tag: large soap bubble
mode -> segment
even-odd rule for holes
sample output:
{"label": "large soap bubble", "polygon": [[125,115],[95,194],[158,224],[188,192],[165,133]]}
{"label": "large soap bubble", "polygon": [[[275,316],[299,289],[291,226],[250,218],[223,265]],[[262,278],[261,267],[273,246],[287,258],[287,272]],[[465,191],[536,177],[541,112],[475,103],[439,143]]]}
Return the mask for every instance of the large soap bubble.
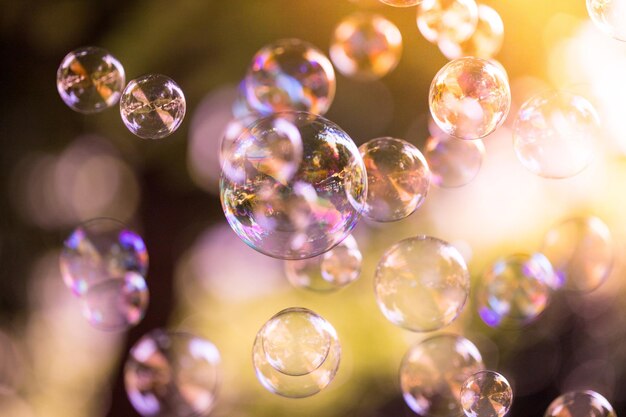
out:
{"label": "large soap bubble", "polygon": [[604,32],[610,36],[621,41],[626,41],[626,0],[587,0],[586,2],[589,15],[594,23]]}
{"label": "large soap bubble", "polygon": [[498,373],[493,371],[480,371],[468,378],[463,384],[461,391],[461,402],[464,412],[467,417],[503,417],[509,410],[513,401],[513,392],[509,383],[505,377]]}
{"label": "large soap bubble", "polygon": [[585,391],[574,391],[563,394],[554,400],[549,406],[543,417],[616,417],[616,413],[607,399],[598,393],[590,390]]}

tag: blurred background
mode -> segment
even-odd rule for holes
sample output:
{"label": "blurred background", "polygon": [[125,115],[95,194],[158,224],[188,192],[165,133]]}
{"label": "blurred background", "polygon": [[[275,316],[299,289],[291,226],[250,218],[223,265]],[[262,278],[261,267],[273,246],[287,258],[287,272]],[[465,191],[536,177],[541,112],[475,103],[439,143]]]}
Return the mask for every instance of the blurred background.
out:
{"label": "blurred background", "polygon": [[[478,318],[473,299],[456,322],[442,331],[462,334],[479,346],[487,368],[499,371],[511,381],[516,396],[510,416],[542,415],[550,401],[570,389],[594,389],[609,399],[619,415],[626,411],[626,309],[623,290],[626,193],[626,135],[623,129],[626,62],[626,46],[600,33],[588,20],[584,0],[483,0],[501,14],[505,25],[505,42],[498,59],[508,70],[513,96],[512,116],[530,95],[556,86],[584,94],[596,105],[603,122],[602,152],[588,169],[570,180],[546,180],[526,171],[514,156],[510,129],[514,116],[484,142],[488,153],[478,177],[466,187],[450,190],[431,188],[427,201],[414,215],[398,223],[379,225],[361,222],[354,233],[364,255],[363,272],[358,282],[335,294],[321,295],[291,288],[283,275],[281,262],[261,255],[241,243],[226,223],[219,203],[217,142],[229,120],[236,89],[254,53],[265,44],[284,37],[303,38],[327,52],[333,27],[345,16],[360,9],[374,10],[394,22],[403,33],[404,51],[398,68],[380,81],[362,83],[338,75],[337,96],[327,116],[349,133],[358,144],[379,136],[403,137],[421,148],[428,136],[428,89],[433,76],[447,62],[438,49],[420,36],[415,23],[415,8],[392,8],[371,0],[227,0],[155,0],[65,1],[1,0],[0,13],[2,105],[0,115],[0,415],[4,417],[137,417],[124,392],[122,371],[128,348],[150,329],[162,327],[192,331],[213,341],[222,353],[224,379],[215,416],[412,416],[402,400],[396,371],[407,348],[428,335],[407,332],[385,321],[374,300],[372,282],[375,265],[386,248],[405,237],[426,233],[454,243],[466,257],[474,283],[495,259],[509,254],[536,251],[550,226],[574,215],[597,215],[609,225],[617,246],[617,261],[606,283],[589,295],[557,294],[540,320],[521,330],[491,329]],[[64,287],[57,263],[64,238],[80,222],[105,215],[128,223],[144,237],[150,254],[150,305],[143,323],[126,333],[105,333],[91,328],[81,315],[79,304]],[[128,80],[149,72],[166,74],[178,82],[187,97],[187,116],[181,128],[169,138],[156,141],[140,140],[125,129],[116,107],[89,117],[71,111],[59,98],[54,81],[60,60],[70,51],[87,44],[106,48],[124,64]],[[312,308],[336,327],[344,350],[339,375],[328,389],[309,399],[287,400],[266,392],[255,378],[250,359],[255,332],[276,312],[292,305]]]}

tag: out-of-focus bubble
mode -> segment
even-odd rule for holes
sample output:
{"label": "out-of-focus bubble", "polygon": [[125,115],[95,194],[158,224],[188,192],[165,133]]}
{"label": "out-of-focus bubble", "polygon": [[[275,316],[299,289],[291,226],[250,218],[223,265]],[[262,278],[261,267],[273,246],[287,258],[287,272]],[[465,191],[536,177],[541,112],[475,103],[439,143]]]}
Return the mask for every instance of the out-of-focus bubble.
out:
{"label": "out-of-focus bubble", "polygon": [[301,112],[284,112],[261,119],[250,127],[233,143],[228,162],[231,168],[230,174],[223,172],[220,189],[222,204],[228,222],[241,239],[253,248],[267,255],[282,259],[304,259],[319,255],[329,250],[343,240],[355,226],[363,206],[367,190],[367,180],[365,168],[357,147],[349,136],[335,124],[319,116]]}
{"label": "out-of-focus bubble", "polygon": [[554,400],[549,406],[544,415],[544,417],[616,417],[614,410],[608,400],[598,393],[593,391],[588,390],[586,391],[573,391],[562,395]]}
{"label": "out-of-focus bubble", "polygon": [[522,105],[515,120],[513,133],[514,147],[516,154],[522,165],[532,172],[540,176],[550,178],[566,178],[577,174],[584,170],[592,161],[596,146],[597,137],[599,129],[599,117],[592,104],[583,97],[564,91],[549,91],[531,98]]}
{"label": "out-of-focus bubble", "polygon": [[513,398],[513,391],[507,379],[499,373],[491,371],[480,371],[467,379],[461,388],[461,404],[464,412],[467,417],[503,417],[509,410],[512,404]]}
{"label": "out-of-focus bubble", "polygon": [[626,0],[586,0],[587,9],[592,21],[604,32],[615,39],[622,41],[626,41]]}
{"label": "out-of-focus bubble", "polygon": [[383,3],[391,6],[398,7],[409,7],[414,6],[419,4],[422,0],[379,0]]}
{"label": "out-of-focus bubble", "polygon": [[550,263],[546,257],[539,252],[531,255],[523,254],[514,255],[498,260],[485,272],[477,289],[477,302],[479,315],[487,325],[494,327],[511,325],[516,326],[528,324],[537,318],[546,308],[550,298],[551,290],[555,285],[555,275]]}
{"label": "out-of-focus bubble", "polygon": [[128,398],[137,412],[146,417],[193,417],[208,414],[216,402],[216,396],[220,381],[220,355],[218,349],[209,341],[190,334],[170,332],[158,329],[145,335],[131,348],[124,370],[125,385]]}
{"label": "out-of-focus bubble", "polygon": [[477,139],[487,136],[498,128],[505,120],[509,112],[511,104],[511,94],[509,84],[505,75],[497,66],[490,62],[482,59],[470,57],[464,57],[450,62],[443,67],[434,78],[430,87],[429,98],[429,107],[434,120],[446,134],[462,139]]}
{"label": "out-of-focus bubble", "polygon": [[460,336],[445,334],[429,338],[413,346],[404,356],[400,369],[400,382],[404,400],[413,411],[421,416],[444,417],[457,417],[463,414],[460,399],[461,385],[471,376],[484,368],[481,354],[472,342]]}
{"label": "out-of-focus bubble", "polygon": [[99,218],[84,223],[76,228],[64,242],[64,248],[60,256],[60,266],[65,284],[78,296],[85,294],[93,286],[112,279],[123,280],[127,273],[135,272],[144,278],[147,274],[148,264],[148,253],[142,237],[130,230],[122,223],[116,220],[108,218]]}
{"label": "out-of-focus bubble", "polygon": [[485,152],[485,148],[482,140],[466,141],[443,135],[438,137],[429,137],[424,148],[424,156],[430,169],[432,183],[443,188],[454,188],[466,185],[472,181],[480,171]]}
{"label": "out-of-focus bubble", "polygon": [[130,131],[137,136],[144,139],[160,139],[168,136],[178,129],[184,118],[186,110],[186,103],[184,95],[178,84],[168,77],[158,74],[149,74],[130,81],[123,91],[120,101],[120,111],[123,122]]}
{"label": "out-of-focus bubble", "polygon": [[438,44],[440,51],[449,59],[456,59],[465,56],[472,56],[477,58],[490,59],[494,57],[500,50],[503,42],[504,34],[504,24],[498,12],[489,6],[480,4],[478,7],[478,20],[476,28],[470,38],[463,42],[454,42],[447,39],[441,40]]}
{"label": "out-of-focus bubble", "polygon": [[400,220],[408,216],[420,207],[425,200],[430,186],[430,171],[428,165],[421,152],[413,145],[403,140],[387,137],[370,140],[359,147],[367,173],[368,191],[363,213],[370,219],[381,222],[388,222]]}
{"label": "out-of-focus bubble", "polygon": [[259,113],[267,115],[275,112],[288,111],[306,111],[315,114],[323,115],[330,107],[334,98],[336,87],[336,82],[334,70],[330,61],[321,51],[309,43],[298,39],[285,39],[266,46],[257,52],[253,59],[245,79],[246,98],[250,107]]}
{"label": "out-of-focus bubble", "polygon": [[551,262],[560,282],[567,289],[582,292],[589,292],[599,287],[607,278],[611,271],[615,256],[615,249],[609,228],[603,221],[595,216],[569,219],[555,226],[545,235],[541,250]]}
{"label": "out-of-focus bubble", "polygon": [[0,394],[5,393],[15,392],[19,389],[24,376],[24,359],[16,343],[11,335],[0,330]]}
{"label": "out-of-focus bubble", "polygon": [[417,24],[418,28],[424,37],[429,41],[433,43],[446,42],[463,42],[469,39],[475,31],[478,23],[478,8],[475,0],[423,0],[419,5],[417,15]]}
{"label": "out-of-focus bubble", "polygon": [[454,321],[464,307],[470,288],[470,278],[464,259],[457,249],[443,241],[432,237],[419,236],[403,240],[388,249],[379,262],[375,274],[375,294],[379,307],[387,319],[398,326],[414,331],[422,332],[438,330]]}
{"label": "out-of-focus bubble", "polygon": [[363,80],[373,80],[383,77],[396,67],[402,54],[402,36],[400,31],[393,23],[382,16],[368,13],[356,13],[343,19],[335,29],[330,48],[330,58],[337,69],[345,76]]}
{"label": "out-of-focus bubble", "polygon": [[334,291],[344,287],[356,280],[359,276],[361,271],[362,255],[353,236],[351,234],[338,245],[329,251],[316,257],[302,260],[288,261],[284,261],[284,267],[285,273],[289,281],[294,287],[308,289],[313,291],[326,292]]}
{"label": "out-of-focus bubble", "polygon": [[57,89],[64,102],[75,111],[86,114],[99,112],[116,104],[125,85],[125,72],[119,61],[104,49],[96,47],[84,47],[69,53],[62,61],[57,72]]}
{"label": "out-of-focus bubble", "polygon": [[299,398],[311,396],[325,388],[333,379],[338,369],[341,354],[341,350],[336,332],[330,323],[312,311],[302,308],[288,308],[276,314],[260,329],[255,340],[253,350],[253,363],[257,377],[263,386],[269,391],[282,396],[293,398]]}

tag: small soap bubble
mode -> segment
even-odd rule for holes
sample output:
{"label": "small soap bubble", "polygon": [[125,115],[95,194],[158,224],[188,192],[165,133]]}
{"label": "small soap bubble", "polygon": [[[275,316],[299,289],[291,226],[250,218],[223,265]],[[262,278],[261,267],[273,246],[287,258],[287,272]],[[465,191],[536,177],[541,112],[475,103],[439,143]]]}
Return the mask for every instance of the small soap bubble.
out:
{"label": "small soap bubble", "polygon": [[433,43],[446,42],[463,42],[469,39],[476,29],[478,22],[478,8],[475,0],[423,0],[419,5],[417,15],[417,24],[418,28],[424,37],[429,41]]}
{"label": "small soap bubble", "polygon": [[64,247],[60,257],[60,268],[65,284],[78,296],[85,294],[91,286],[113,279],[123,280],[128,272],[135,272],[144,278],[147,274],[148,264],[148,253],[142,237],[130,230],[122,223],[116,220],[108,218],[97,218],[84,223],[76,228],[64,242]]}
{"label": "small soap bubble", "polygon": [[463,414],[460,399],[461,386],[470,376],[484,369],[481,354],[473,343],[463,337],[449,334],[444,334],[429,338],[413,346],[405,355],[400,366],[400,382],[404,400],[411,409],[420,416],[445,417],[457,417]]}
{"label": "small soap bubble", "polygon": [[564,91],[549,91],[533,97],[524,103],[520,109],[514,124],[513,136],[515,153],[524,167],[537,175],[548,178],[565,178],[573,176],[584,170],[592,161],[596,146],[597,137],[599,129],[599,117],[592,104],[583,97]]}
{"label": "small soap bubble", "polygon": [[509,410],[512,404],[513,398],[513,391],[507,379],[499,373],[491,371],[480,371],[467,379],[461,388],[461,404],[464,412],[467,417],[503,417]]}
{"label": "small soap bubble", "polygon": [[511,104],[511,93],[507,77],[497,66],[490,62],[479,58],[465,57],[450,62],[443,67],[434,78],[430,87],[429,100],[430,111],[436,123],[446,134],[462,139],[478,139],[486,136],[495,131],[505,120],[509,112]]}
{"label": "small soap bubble", "polygon": [[437,137],[429,137],[425,144],[424,155],[431,172],[431,182],[437,186],[444,188],[454,188],[463,186],[468,184],[476,177],[480,170],[485,152],[485,147],[481,140],[466,141],[445,135]]}
{"label": "small soap bubble", "polygon": [[277,112],[286,111],[305,111],[315,114],[322,115],[328,111],[334,98],[336,87],[336,82],[334,70],[330,61],[321,51],[309,43],[298,39],[284,39],[264,47],[255,54],[245,79],[245,89],[247,101],[251,108],[260,113],[266,115]]}
{"label": "small soap bubble", "polygon": [[102,111],[116,104],[120,98],[121,92],[125,85],[125,72],[119,61],[104,49],[96,47],[84,47],[71,52],[62,60],[57,72],[57,89],[62,99],[69,107],[78,112],[88,114]]}
{"label": "small soap bubble", "polygon": [[425,235],[403,240],[388,249],[379,262],[375,274],[375,293],[378,304],[385,317],[394,324],[412,331],[423,332],[438,330],[454,321],[462,310],[469,294],[470,284],[469,272],[462,256],[456,248],[441,240]]}
{"label": "small soap bubble", "polygon": [[549,406],[543,417],[616,417],[616,413],[607,399],[598,393],[590,390],[585,391],[573,391],[562,395],[554,400]]}
{"label": "small soap bubble", "polygon": [[414,6],[419,4],[422,0],[379,0],[383,3],[391,6],[398,7],[409,7]]}
{"label": "small soap bubble", "polygon": [[184,118],[186,110],[186,103],[184,95],[178,84],[168,77],[158,74],[149,74],[130,81],[124,90],[120,102],[120,111],[123,122],[130,131],[137,136],[144,139],[160,139],[168,136],[178,129]]}
{"label": "small soap bubble", "polygon": [[620,41],[626,41],[626,0],[587,0],[586,2],[589,15],[596,26],[600,28],[606,34]]}
{"label": "small soap bubble", "polygon": [[258,332],[253,348],[253,363],[257,377],[263,386],[269,391],[282,396],[293,398],[301,398],[313,395],[325,388],[333,379],[338,369],[341,354],[341,350],[336,332],[330,323],[312,311],[304,308],[288,308],[276,314]]}
{"label": "small soap bubble", "polygon": [[399,30],[393,23],[382,16],[368,13],[357,13],[344,18],[335,29],[331,43],[330,56],[335,67],[345,76],[367,81],[383,77],[396,67],[402,54],[402,36]]}
{"label": "small soap bubble", "polygon": [[471,56],[488,60],[494,57],[500,50],[502,46],[504,35],[504,24],[498,12],[489,6],[480,4],[478,7],[478,21],[476,29],[469,39],[463,42],[455,42],[448,39],[441,40],[438,44],[440,51],[449,59],[455,59],[466,56]]}
{"label": "small soap bubble", "polygon": [[422,205],[427,195],[430,184],[430,171],[427,163],[421,152],[413,145],[403,140],[389,137],[384,137],[371,140],[360,146],[359,149],[367,171],[368,191],[363,214],[372,220],[380,222],[388,222],[400,220],[410,215]]}
{"label": "small soap bubble", "polygon": [[209,341],[187,333],[168,332],[158,328],[143,336],[131,349],[124,368],[125,387],[129,400],[137,412],[144,417],[194,417],[208,414],[216,403],[216,396],[220,381],[220,355],[218,349]]}

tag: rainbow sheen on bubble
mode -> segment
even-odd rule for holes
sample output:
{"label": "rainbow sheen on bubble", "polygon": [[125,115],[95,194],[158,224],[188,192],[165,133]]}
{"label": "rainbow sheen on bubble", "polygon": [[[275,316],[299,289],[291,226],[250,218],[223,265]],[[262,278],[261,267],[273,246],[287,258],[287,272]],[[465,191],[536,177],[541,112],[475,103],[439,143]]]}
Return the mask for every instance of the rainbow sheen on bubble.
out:
{"label": "rainbow sheen on bubble", "polygon": [[513,401],[513,392],[511,386],[505,377],[498,373],[493,371],[480,371],[468,378],[463,384],[461,388],[461,404],[464,412],[467,417],[503,417],[509,410]]}
{"label": "rainbow sheen on bubble", "polygon": [[445,39],[437,43],[440,50],[447,59],[455,59],[466,56],[471,56],[488,60],[494,57],[501,49],[504,37],[504,25],[500,16],[496,10],[486,5],[480,4],[478,7],[478,20],[476,28],[470,38],[462,42],[457,42]]}
{"label": "rainbow sheen on bubble", "polygon": [[588,14],[596,26],[609,36],[621,41],[626,41],[626,0],[586,0]]}
{"label": "rainbow sheen on bubble", "polygon": [[422,35],[431,43],[448,42],[462,42],[467,40],[475,32],[478,22],[478,8],[475,0],[423,0],[419,5],[417,13],[417,26]]}
{"label": "rainbow sheen on bubble", "polygon": [[616,414],[612,406],[607,399],[595,391],[587,390],[585,391],[576,391],[568,392],[558,397],[550,404],[543,417],[616,417]]}
{"label": "rainbow sheen on bubble", "polygon": [[480,140],[466,141],[444,135],[437,136],[432,136],[427,139],[424,149],[424,155],[431,173],[431,182],[438,187],[447,188],[454,188],[463,186],[468,184],[478,175],[484,158],[485,150],[484,143]]}

